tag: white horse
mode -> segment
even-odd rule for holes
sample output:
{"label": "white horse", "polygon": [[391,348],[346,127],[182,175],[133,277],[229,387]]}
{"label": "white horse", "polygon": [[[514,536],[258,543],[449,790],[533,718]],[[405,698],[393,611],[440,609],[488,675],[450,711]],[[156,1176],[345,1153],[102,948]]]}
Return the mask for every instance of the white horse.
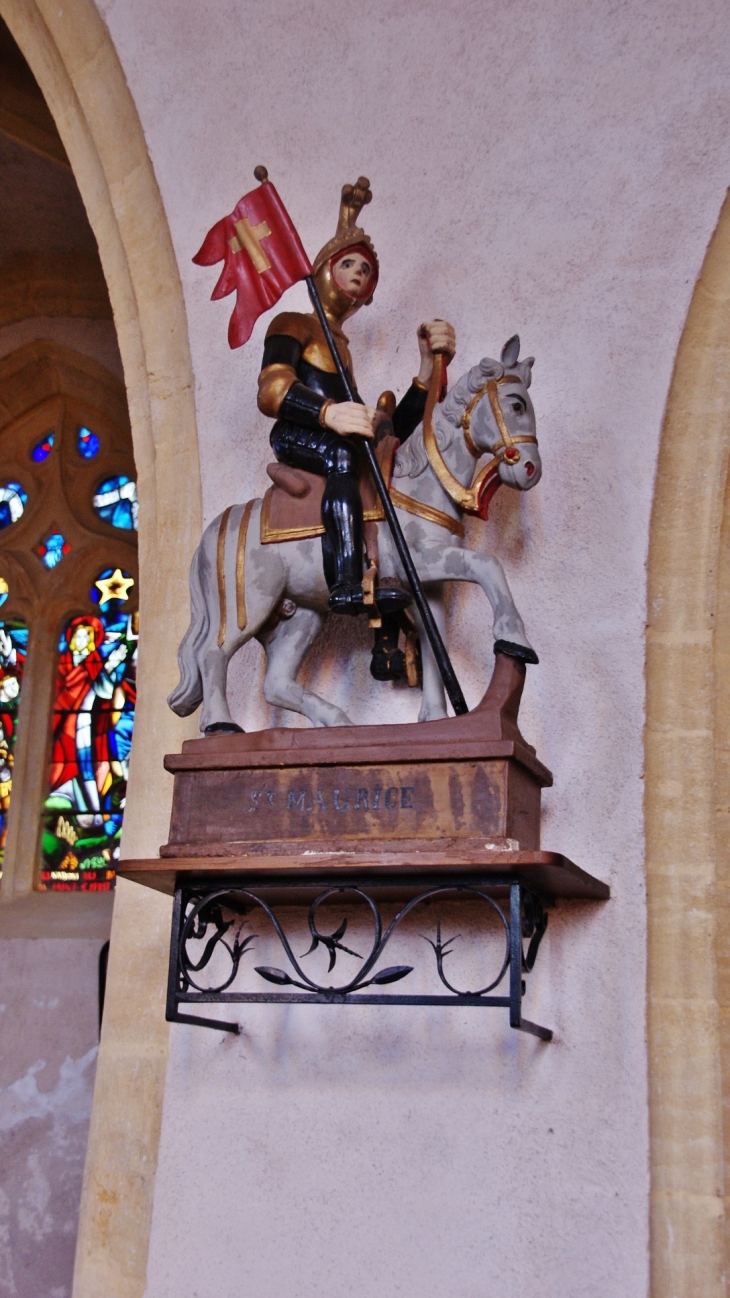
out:
{"label": "white horse", "polygon": [[[483,590],[493,611],[493,636],[528,661],[537,661],[498,559],[471,551],[463,545],[463,511],[486,513],[487,501],[500,484],[528,491],[541,477],[533,407],[528,394],[534,357],[519,361],[519,337],[506,342],[499,362],[486,358],[462,376],[434,412],[433,421],[426,420],[396,452],[391,491],[411,553],[443,635],[443,582],[456,580],[477,583]],[[296,682],[297,672],[328,614],[328,589],[324,579],[320,537],[262,544],[260,538],[261,499],[228,509],[208,526],[193,559],[190,572],[191,624],[179,648],[180,683],[169,697],[169,706],[181,717],[203,704],[200,728],[206,734],[241,730],[231,717],[226,696],[227,669],[231,657],[254,636],[263,645],[268,659],[263,691],[269,704],[304,714],[316,727],[353,724],[344,711]],[[419,721],[447,716],[445,690],[415,607],[412,612],[422,635],[423,689]],[[378,523],[379,566],[384,580],[406,582],[386,521]],[[476,460],[489,453],[489,463],[475,475]]]}

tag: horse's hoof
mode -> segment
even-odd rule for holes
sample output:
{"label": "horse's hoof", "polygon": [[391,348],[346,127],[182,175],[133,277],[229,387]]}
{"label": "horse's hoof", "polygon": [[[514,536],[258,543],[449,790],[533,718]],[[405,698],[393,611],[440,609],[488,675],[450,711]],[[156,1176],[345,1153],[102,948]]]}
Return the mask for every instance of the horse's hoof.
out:
{"label": "horse's hoof", "polygon": [[242,727],[233,722],[216,722],[205,727],[204,734],[207,737],[220,734],[224,734],[245,733]]}
{"label": "horse's hoof", "polygon": [[398,587],[375,586],[374,595],[378,610],[382,616],[392,616],[405,611],[412,604],[412,597],[408,592]]}
{"label": "horse's hoof", "polygon": [[526,663],[535,665],[539,664],[539,658],[532,648],[504,640],[500,639],[494,642],[494,651],[495,655],[500,653]]}
{"label": "horse's hoof", "polygon": [[401,650],[396,649],[389,652],[375,650],[372,654],[370,672],[374,679],[380,681],[400,681],[406,679],[406,669],[405,656]]}

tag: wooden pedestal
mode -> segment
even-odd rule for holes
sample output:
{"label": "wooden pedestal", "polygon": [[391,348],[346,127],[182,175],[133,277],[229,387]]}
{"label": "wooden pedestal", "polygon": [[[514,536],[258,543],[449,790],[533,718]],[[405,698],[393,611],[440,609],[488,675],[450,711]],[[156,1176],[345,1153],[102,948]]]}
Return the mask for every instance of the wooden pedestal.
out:
{"label": "wooden pedestal", "polygon": [[200,881],[205,877],[291,887],[297,881],[342,883],[357,877],[382,888],[397,875],[399,896],[412,876],[414,889],[427,877],[520,877],[546,896],[607,898],[609,889],[558,854],[540,851],[540,793],[553,779],[521,734],[516,720],[527,668],[517,660],[497,654],[492,680],[482,702],[466,716],[422,724],[345,727],[319,730],[281,729],[192,740],[164,762],[175,777],[170,835],[157,860],[122,860],[119,874],[172,894],[177,877]]}

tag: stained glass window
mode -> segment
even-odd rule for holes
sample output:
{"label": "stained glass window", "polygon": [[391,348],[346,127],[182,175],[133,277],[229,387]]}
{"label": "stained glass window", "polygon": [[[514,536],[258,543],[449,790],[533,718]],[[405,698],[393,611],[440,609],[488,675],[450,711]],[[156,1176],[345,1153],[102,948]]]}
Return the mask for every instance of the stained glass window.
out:
{"label": "stained glass window", "polygon": [[41,440],[36,443],[31,452],[31,457],[34,462],[41,462],[47,458],[50,453],[54,443],[54,432],[49,432]]}
{"label": "stained glass window", "polygon": [[2,872],[7,831],[7,821],[12,785],[15,743],[17,732],[17,719],[21,690],[23,670],[27,653],[28,629],[19,621],[0,622],[0,873]]}
{"label": "stained glass window", "polygon": [[8,527],[22,516],[27,500],[27,494],[19,483],[13,482],[8,482],[0,485],[0,530]]}
{"label": "stained glass window", "polygon": [[77,448],[80,455],[85,459],[91,459],[95,457],[99,451],[100,447],[100,443],[97,435],[85,427],[81,427],[78,432],[77,439]]}
{"label": "stained glass window", "polygon": [[71,549],[70,545],[59,531],[48,535],[36,548],[36,552],[46,568],[51,569],[56,566]]}
{"label": "stained glass window", "polygon": [[9,587],[5,578],[0,575],[0,607],[6,602],[9,592]]}
{"label": "stained glass window", "polygon": [[113,888],[123,819],[136,698],[138,615],[124,611],[133,579],[118,569],[101,574],[95,586],[99,607],[98,615],[76,616],[66,624],[60,642],[54,714],[49,798],[45,802],[41,881],[46,889],[104,891]]}
{"label": "stained glass window", "polygon": [[93,506],[99,517],[116,527],[128,530],[137,530],[138,522],[138,504],[136,483],[126,476],[116,476],[101,482],[93,499]]}

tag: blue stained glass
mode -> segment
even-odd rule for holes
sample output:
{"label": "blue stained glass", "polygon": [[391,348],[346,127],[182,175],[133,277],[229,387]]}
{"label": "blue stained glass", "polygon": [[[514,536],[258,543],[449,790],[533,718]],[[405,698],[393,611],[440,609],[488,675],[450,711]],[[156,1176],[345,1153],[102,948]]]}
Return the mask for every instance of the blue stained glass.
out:
{"label": "blue stained glass", "polygon": [[77,447],[80,455],[86,459],[91,459],[96,456],[100,448],[100,443],[97,435],[85,427],[81,427],[78,432]]}
{"label": "blue stained glass", "polygon": [[61,533],[52,533],[36,547],[36,551],[44,565],[49,570],[55,567],[70,550],[71,546],[65,539]]}
{"label": "blue stained glass", "polygon": [[22,516],[27,500],[27,494],[18,482],[7,482],[0,486],[0,530],[9,526]]}
{"label": "blue stained glass", "polygon": [[105,480],[100,484],[93,498],[93,506],[99,517],[118,528],[128,530],[138,530],[138,504],[136,483],[125,476],[117,476]]}
{"label": "blue stained glass", "polygon": [[7,600],[9,593],[9,587],[6,579],[0,575],[0,606],[2,606]]}
{"label": "blue stained glass", "polygon": [[108,890],[114,886],[123,819],[136,698],[136,665],[139,615],[122,611],[123,599],[110,599],[95,614],[72,617],[61,634],[54,714],[49,794],[44,809],[42,883],[48,890]]}
{"label": "blue stained glass", "polygon": [[41,462],[47,458],[54,444],[54,432],[50,432],[35,445],[31,452],[31,459],[36,462]]}

